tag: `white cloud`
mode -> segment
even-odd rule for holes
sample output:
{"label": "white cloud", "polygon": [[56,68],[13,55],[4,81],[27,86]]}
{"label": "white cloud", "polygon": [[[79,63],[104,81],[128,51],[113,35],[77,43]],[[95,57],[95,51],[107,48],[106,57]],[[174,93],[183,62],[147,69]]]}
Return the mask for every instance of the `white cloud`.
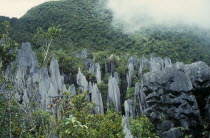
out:
{"label": "white cloud", "polygon": [[35,6],[47,1],[52,1],[50,0],[0,0],[0,16],[16,17],[19,18],[25,14],[29,9]]}
{"label": "white cloud", "polygon": [[120,23],[124,27],[125,31],[132,32],[140,29],[143,27],[145,27],[153,25],[175,25],[179,24],[190,25],[198,25],[199,27],[210,28],[210,1],[208,0],[108,0],[107,4],[107,8],[111,10],[113,14],[113,24],[116,24],[115,25]]}

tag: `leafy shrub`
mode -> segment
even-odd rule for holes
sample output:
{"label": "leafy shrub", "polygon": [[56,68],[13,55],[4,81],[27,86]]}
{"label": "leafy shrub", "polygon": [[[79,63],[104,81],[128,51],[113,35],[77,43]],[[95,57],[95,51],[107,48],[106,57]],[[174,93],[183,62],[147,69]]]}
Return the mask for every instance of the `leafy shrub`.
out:
{"label": "leafy shrub", "polygon": [[129,88],[126,92],[126,99],[134,99],[135,91],[135,87],[131,87],[133,88]]}
{"label": "leafy shrub", "polygon": [[32,137],[30,138],[37,137],[43,138],[47,137],[50,137],[52,133],[52,130],[54,126],[53,124],[55,124],[53,117],[54,116],[51,116],[49,112],[38,110],[36,111],[31,113],[31,115],[27,116],[22,116],[24,119],[25,130],[22,132],[21,136],[24,137]]}
{"label": "leafy shrub", "polygon": [[[65,101],[63,102],[65,111],[64,112],[65,116],[63,119],[59,120],[59,124],[57,130],[57,134],[61,137],[73,137],[78,138],[82,137],[93,138],[98,138],[98,137],[102,138],[113,137],[120,138],[124,137],[123,128],[121,125],[122,116],[120,115],[115,114],[117,113],[108,112],[104,115],[96,114],[89,114],[92,110],[95,105],[94,103],[89,103],[86,97],[86,91],[85,93],[75,96],[71,101],[67,102]],[[70,118],[65,115],[69,114],[70,113],[72,117]]]}
{"label": "leafy shrub", "polygon": [[13,39],[12,40],[10,35],[11,31],[10,23],[7,21],[1,23],[1,28],[3,28],[1,32],[2,33],[0,37],[0,68],[1,66],[0,71],[2,67],[3,71],[10,63],[10,62],[14,60],[16,55],[18,44],[19,43],[16,43]]}
{"label": "leafy shrub", "polygon": [[104,110],[106,111],[107,107],[107,101],[108,89],[108,85],[106,82],[105,84],[103,80],[99,85],[98,83],[98,88],[101,92],[103,102],[104,106]]}
{"label": "leafy shrub", "polygon": [[142,115],[138,117],[135,119],[131,119],[130,122],[130,126],[132,135],[138,138],[158,138],[158,135],[156,131],[155,130],[154,126],[147,117],[146,115],[142,114]]}

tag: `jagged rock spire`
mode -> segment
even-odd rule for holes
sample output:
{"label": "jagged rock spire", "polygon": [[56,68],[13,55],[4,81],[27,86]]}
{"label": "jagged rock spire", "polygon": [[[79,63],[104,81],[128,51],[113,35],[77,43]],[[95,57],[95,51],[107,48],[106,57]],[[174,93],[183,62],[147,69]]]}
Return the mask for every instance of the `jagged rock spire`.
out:
{"label": "jagged rock spire", "polygon": [[129,121],[128,117],[124,117],[123,115],[122,120],[123,131],[125,134],[125,138],[133,138],[133,135],[131,134]]}
{"label": "jagged rock spire", "polygon": [[77,83],[80,87],[82,90],[82,92],[84,92],[88,91],[88,80],[87,82],[86,78],[81,72],[80,67],[77,75]]}
{"label": "jagged rock spire", "polygon": [[93,86],[90,82],[89,84],[89,93],[91,93],[91,102],[93,102],[97,105],[96,106],[94,109],[94,113],[99,114],[104,114],[104,110],[102,98],[101,93],[98,88],[97,86],[98,85],[93,83]]}
{"label": "jagged rock spire", "polygon": [[100,64],[99,63],[95,63],[95,59],[93,59],[90,64],[89,71],[90,73],[96,76],[97,84],[100,84],[101,82],[101,73]]}
{"label": "jagged rock spire", "polygon": [[135,109],[134,102],[132,100],[128,99],[129,100],[125,100],[124,105],[125,111],[125,115],[126,117],[130,117],[135,118]]}
{"label": "jagged rock spire", "polygon": [[120,95],[120,91],[117,80],[113,77],[112,76],[109,78],[108,85],[108,99],[107,101],[108,107],[115,108],[115,109],[118,114],[121,110],[121,106]]}
{"label": "jagged rock spire", "polygon": [[[23,43],[21,48],[18,52],[16,60],[13,64],[13,66],[17,66],[15,71],[10,69],[7,70],[8,74],[14,74],[14,76],[13,80],[15,83],[14,89],[16,89],[17,93],[18,96],[19,94],[20,99],[23,99],[23,103],[27,104],[28,102],[29,104],[29,99],[33,98],[33,100],[36,104],[40,104],[38,106],[42,108],[40,109],[46,110],[46,106],[51,103],[51,98],[58,96],[66,87],[64,83],[63,76],[60,75],[60,73],[58,63],[54,58],[51,61],[49,71],[45,68],[39,68],[38,66],[38,62],[37,58],[31,48],[31,47],[30,43]],[[23,95],[22,93],[21,91],[23,91]],[[10,72],[13,71],[15,72]]]}

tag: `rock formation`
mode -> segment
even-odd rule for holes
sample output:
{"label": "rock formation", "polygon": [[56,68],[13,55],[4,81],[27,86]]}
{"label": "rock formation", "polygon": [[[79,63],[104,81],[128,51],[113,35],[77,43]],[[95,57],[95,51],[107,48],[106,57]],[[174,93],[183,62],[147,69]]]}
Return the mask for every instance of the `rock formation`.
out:
{"label": "rock formation", "polygon": [[146,100],[146,96],[144,92],[143,93],[142,85],[141,87],[140,83],[136,83],[135,86],[135,95],[134,99],[135,107],[136,114],[138,114],[145,113],[143,112],[147,109],[148,105]]}
{"label": "rock formation", "polygon": [[101,93],[98,88],[97,85],[98,84],[93,84],[93,86],[90,82],[89,84],[89,92],[91,95],[90,100],[91,98],[91,102],[94,102],[96,105],[96,107],[95,107],[93,112],[96,114],[104,114],[104,110],[102,98]]}
{"label": "rock formation", "polygon": [[87,82],[86,78],[81,72],[80,67],[77,75],[77,84],[81,87],[79,88],[83,91],[81,92],[84,92],[88,91],[88,80]]}
{"label": "rock formation", "polygon": [[125,138],[133,138],[133,134],[132,136],[130,129],[129,119],[127,117],[123,117],[122,120],[123,131],[125,134]]}
{"label": "rock formation", "polygon": [[[127,99],[123,101],[123,91],[121,95],[119,86],[123,84],[119,74],[115,71],[115,65],[110,60],[110,59],[105,62],[105,67],[104,72],[112,74],[108,81],[107,103],[109,108],[114,108],[117,113],[121,112],[122,105],[120,104],[124,103],[125,113],[125,117],[122,121],[125,123],[124,132],[126,133],[126,137],[132,137],[129,128],[127,117],[131,117],[134,118],[140,114],[144,113],[155,123],[156,127],[161,133],[161,137],[166,138],[172,138],[181,137],[180,127],[188,128],[195,137],[199,137],[203,119],[210,120],[210,67],[203,62],[198,62],[186,65],[180,62],[173,64],[169,58],[164,59],[151,55],[150,60],[147,59],[143,56],[140,62],[136,56],[134,56],[128,59],[128,71],[125,84],[127,80],[127,89],[133,87],[134,83],[132,79],[135,72],[138,72],[139,79],[135,86],[135,93],[133,99]],[[14,85],[15,96],[18,102],[26,106],[31,102],[35,102],[36,108],[40,108],[43,110],[49,110],[56,114],[55,108],[49,109],[46,107],[53,102],[51,101],[56,98],[62,98],[62,92],[67,91],[71,92],[71,98],[76,95],[75,85],[73,84],[67,89],[64,83],[64,76],[60,74],[58,62],[53,57],[50,63],[49,69],[38,66],[38,61],[34,53],[31,48],[30,43],[24,43],[18,53],[16,59],[7,69],[5,75],[5,79],[12,82]],[[97,106],[94,108],[93,113],[100,114],[104,114],[104,110],[101,93],[96,85],[101,83],[101,75],[100,65],[93,60],[87,59],[90,54],[85,50],[80,53],[75,55],[85,60],[84,64],[89,70],[89,72],[96,76],[97,84],[88,81],[79,68],[77,76],[77,84],[81,91],[82,92],[87,91],[87,98],[91,101],[95,102]],[[1,86],[1,91],[5,91],[4,86]]]}
{"label": "rock formation", "polygon": [[128,73],[126,77],[127,82],[128,86],[127,84],[127,89],[131,88],[132,83],[132,79],[134,72],[134,67],[133,63],[129,63],[128,66]]}
{"label": "rock formation", "polygon": [[74,97],[76,95],[76,91],[75,86],[73,83],[69,88],[68,91],[71,92],[71,97]]}
{"label": "rock formation", "polygon": [[[193,93],[196,93],[196,91],[200,91],[201,89],[205,89],[210,87],[210,69],[205,63],[201,62],[196,62],[196,63],[185,65],[182,63],[176,63],[172,65],[167,66],[163,69],[160,65],[162,64],[157,63],[157,69],[154,65],[152,71],[153,72],[149,72],[143,75],[143,90],[147,95],[146,100],[149,106],[146,110],[147,115],[149,115],[152,120],[156,122],[161,121],[164,115],[167,119],[171,120],[176,127],[181,126],[187,128],[194,129],[194,135],[199,132],[198,128],[202,123],[200,112],[197,101]],[[175,131],[169,130],[171,133]],[[173,129],[175,128],[170,128]]]}
{"label": "rock formation", "polygon": [[[126,116],[130,116],[133,117],[139,114],[144,113],[155,123],[157,127],[160,131],[163,137],[167,138],[170,137],[180,137],[181,133],[179,127],[189,128],[194,136],[199,136],[199,129],[202,124],[202,118],[199,110],[206,110],[206,118],[210,119],[210,99],[208,98],[210,86],[210,68],[205,63],[201,62],[197,62],[192,64],[186,65],[180,62],[173,64],[169,58],[164,59],[151,55],[149,61],[143,56],[140,62],[138,72],[139,79],[140,83],[135,84],[135,92],[134,101],[130,100],[126,100],[124,104]],[[133,68],[132,63],[134,62],[129,61],[127,80],[129,88],[131,83],[129,75],[133,72]],[[198,96],[206,95],[207,101],[204,96],[199,99],[206,103],[205,107],[200,107],[203,103],[199,105]],[[131,106],[135,104],[135,107]],[[164,121],[162,120],[167,119]]]}
{"label": "rock formation", "polygon": [[108,83],[108,99],[107,101],[108,107],[115,108],[115,109],[118,114],[121,110],[121,104],[120,95],[120,91],[117,80],[113,77],[110,77]]}
{"label": "rock formation", "polygon": [[6,78],[10,79],[10,80],[15,82],[14,88],[17,92],[16,97],[19,97],[18,101],[24,103],[22,104],[27,104],[33,101],[29,101],[29,99],[34,101],[37,105],[37,109],[39,107],[44,110],[47,110],[47,105],[51,103],[52,99],[55,98],[59,97],[61,91],[66,91],[66,87],[64,83],[64,78],[60,75],[59,68],[57,61],[53,58],[50,63],[49,73],[46,68],[39,68],[38,65],[38,61],[34,53],[31,48],[30,43],[23,43],[21,48],[18,53],[16,59],[7,70],[6,73]]}
{"label": "rock formation", "polygon": [[99,63],[95,63],[95,60],[93,59],[90,64],[89,71],[90,73],[96,76],[97,84],[100,84],[101,82],[101,71]]}
{"label": "rock formation", "polygon": [[134,104],[132,100],[128,99],[129,100],[125,100],[124,104],[125,112],[125,116],[127,117],[131,116],[129,117],[135,118],[135,108]]}

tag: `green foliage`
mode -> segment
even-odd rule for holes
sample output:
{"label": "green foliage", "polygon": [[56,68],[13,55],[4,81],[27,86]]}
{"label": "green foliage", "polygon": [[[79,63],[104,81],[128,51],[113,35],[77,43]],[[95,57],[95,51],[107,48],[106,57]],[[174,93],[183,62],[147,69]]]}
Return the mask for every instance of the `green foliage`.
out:
{"label": "green foliage", "polygon": [[87,48],[93,51],[103,51],[111,53],[122,54],[122,55],[126,53],[140,56],[144,55],[147,56],[152,53],[158,56],[171,58],[173,62],[180,61],[187,63],[198,61],[200,60],[210,64],[208,59],[210,58],[209,41],[210,34],[207,30],[203,30],[199,28],[183,26],[179,26],[175,28],[162,26],[156,26],[152,28],[142,28],[141,32],[137,32],[129,35],[122,33],[122,29],[111,26],[112,20],[112,16],[111,12],[104,8],[104,1],[92,0],[81,0],[77,1],[73,0],[65,0],[61,1],[56,1],[44,3],[29,10],[21,19],[9,19],[5,17],[0,17],[0,21],[9,20],[15,31],[14,34],[14,39],[18,42],[28,41],[32,42],[32,37],[35,32],[36,28],[40,27],[46,30],[51,24],[58,25],[64,30],[61,36],[62,41],[56,41],[53,46],[59,49],[70,50],[74,51],[80,48]]}
{"label": "green foliage", "polygon": [[[13,100],[11,100],[11,104],[14,106],[10,107],[9,108],[9,104],[6,101],[1,99],[0,102],[1,102],[0,107],[0,127],[1,125],[0,130],[0,136],[5,137],[9,137],[10,135],[10,134],[15,137],[15,136],[19,136],[21,131],[21,121],[23,121],[19,118],[20,112],[18,108],[17,103]],[[10,123],[11,125],[11,130],[10,127]],[[2,98],[1,96],[0,98]]]}
{"label": "green foliage", "polygon": [[98,51],[93,53],[93,57],[95,60],[95,61],[99,63],[101,68],[102,74],[106,73],[105,72],[105,63],[108,57],[108,55],[109,55],[111,54],[107,51]]}
{"label": "green foliage", "polygon": [[142,74],[149,72],[149,69],[147,67],[143,67],[142,72]]}
{"label": "green foliage", "polygon": [[108,59],[110,63],[111,63],[116,67],[118,67],[120,62],[119,63],[120,59],[117,55],[113,54],[111,54],[111,55]]}
{"label": "green foliage", "polygon": [[135,87],[133,87],[129,88],[126,92],[126,99],[134,99],[135,91]]}
{"label": "green foliage", "polygon": [[210,120],[203,120],[203,126],[204,128],[202,132],[202,136],[204,137],[208,137],[210,134]]}
{"label": "green foliage", "polygon": [[38,29],[37,27],[37,31],[34,36],[37,40],[37,43],[40,44],[44,54],[43,62],[43,66],[46,66],[48,62],[48,61],[50,58],[48,55],[49,51],[53,41],[56,37],[60,36],[60,35],[62,31],[62,29],[58,27],[56,27],[52,25],[46,30],[48,31],[43,31],[43,29],[39,27]]}
{"label": "green foliage", "polygon": [[182,136],[185,138],[192,138],[192,133],[191,135],[189,129],[181,127],[180,126],[181,133],[182,131]]}
{"label": "green foliage", "polygon": [[53,118],[50,114],[50,113],[44,111],[38,110],[34,112],[32,112],[29,116],[23,115],[22,115],[24,122],[25,127],[26,127],[24,131],[22,132],[21,136],[24,137],[37,137],[41,138],[50,137],[52,133],[53,125],[54,122],[53,121],[52,122]]}
{"label": "green foliage", "polygon": [[108,88],[108,83],[105,83],[103,80],[101,83],[97,85],[99,90],[101,91],[102,98],[104,106],[105,112],[107,108],[107,102]]}
{"label": "green foliage", "polygon": [[158,134],[155,130],[154,126],[147,117],[147,116],[143,114],[136,119],[131,119],[130,122],[130,126],[132,135],[138,138],[159,138],[158,135]]}
{"label": "green foliage", "polygon": [[12,137],[12,136],[16,137],[20,135],[21,129],[21,121],[23,121],[19,118],[20,114],[23,114],[20,111],[20,107],[19,109],[18,104],[14,98],[15,92],[12,92],[13,87],[10,81],[6,82],[5,83],[5,79],[3,77],[2,80],[0,84],[0,87],[4,88],[4,90],[0,95],[0,132],[0,136],[5,137]]}
{"label": "green foliage", "polygon": [[76,138],[79,137],[77,138],[82,137],[86,137],[89,132],[88,131],[88,127],[86,125],[82,125],[81,122],[77,121],[75,117],[71,117],[73,118],[66,118],[60,122],[59,127],[58,125],[59,137],[74,137]]}
{"label": "green foliage", "polygon": [[87,73],[84,63],[85,62],[81,59],[77,57],[73,57],[75,56],[69,53],[67,52],[69,51],[65,51],[61,49],[59,50],[53,50],[51,51],[51,55],[55,55],[58,60],[59,64],[59,67],[62,72],[67,75],[71,74],[71,75],[73,82],[70,82],[75,84],[77,83],[73,81],[76,81],[76,76],[78,72],[78,69],[79,67],[84,74]]}
{"label": "green foliage", "polygon": [[[61,137],[73,137],[77,138],[84,137],[91,138],[91,137],[95,138],[102,137],[100,138],[114,137],[121,138],[124,136],[123,129],[121,125],[122,116],[118,115],[115,113],[107,112],[107,114],[103,115],[99,115],[89,114],[92,110],[95,105],[96,104],[90,103],[89,103],[86,97],[86,91],[85,93],[75,96],[71,101],[67,100],[62,103],[64,109],[62,113],[66,116],[59,120],[59,124],[57,130],[58,135]],[[73,117],[69,118],[67,115],[70,113]]]}
{"label": "green foliage", "polygon": [[[25,111],[25,107],[19,104],[13,99],[11,100],[11,104],[3,100],[2,95],[0,95],[0,111],[1,109],[0,116],[1,120],[0,123],[1,127],[0,128],[0,135],[3,137],[24,137],[31,138],[36,137],[41,138],[45,138],[51,137],[54,133],[59,137],[78,137],[97,138],[99,137],[104,138],[111,137],[122,138],[124,137],[123,128],[121,125],[122,116],[112,112],[108,112],[104,115],[94,114],[90,114],[95,106],[95,103],[90,103],[86,97],[87,93],[80,94],[75,96],[71,100],[69,99],[71,94],[68,92],[63,92],[64,99],[53,100],[60,110],[60,119],[57,120],[53,114],[52,116],[49,112],[38,110],[31,112]],[[54,106],[51,107],[54,108]]]}
{"label": "green foliage", "polygon": [[13,92],[13,86],[11,82],[7,81],[3,78],[2,82],[0,83],[0,87],[2,87],[5,89],[1,95],[0,93],[0,136],[3,137],[25,137],[29,138],[36,137],[42,138],[50,136],[52,131],[52,124],[53,124],[51,115],[47,112],[38,110],[35,109],[33,105],[32,100],[31,99],[28,107],[26,104],[20,104],[15,97],[16,92]]}
{"label": "green foliage", "polygon": [[2,33],[0,39],[3,42],[0,42],[0,71],[2,67],[2,69],[4,69],[9,65],[11,61],[13,61],[15,57],[18,44],[13,40],[10,38],[10,34],[11,30],[10,23],[7,21],[1,23],[1,30],[0,32]]}
{"label": "green foliage", "polygon": [[[132,98],[135,91],[134,86],[126,91],[126,86],[127,60],[124,56],[126,52],[131,55],[136,54],[138,57],[143,55],[147,56],[152,53],[162,57],[171,57],[173,62],[178,61],[182,61],[186,63],[194,62],[199,60],[204,61],[210,64],[209,60],[210,56],[209,43],[207,39],[210,35],[207,31],[188,27],[179,27],[184,31],[175,31],[171,28],[158,26],[151,29],[144,29],[140,32],[130,35],[124,34],[120,28],[116,29],[111,26],[112,18],[111,12],[104,9],[104,5],[96,0],[64,0],[58,1],[48,2],[35,7],[30,10],[20,19],[0,17],[0,21],[8,21],[2,24],[1,31],[1,38],[5,43],[0,45],[0,56],[1,62],[0,67],[5,68],[14,58],[15,52],[10,52],[18,46],[11,38],[19,42],[31,41],[34,44],[39,58],[42,64],[46,65],[50,55],[55,55],[59,60],[60,69],[66,74],[72,74],[72,79],[76,81],[76,75],[79,66],[83,73],[87,76],[88,80],[95,81],[95,77],[86,71],[84,65],[84,61],[74,56],[72,52],[79,49],[87,48],[94,52],[94,56],[96,62],[100,62],[103,76],[103,82],[97,87],[101,90],[104,106],[106,102],[108,86],[107,85],[110,74],[105,74],[104,64],[107,59],[108,55],[113,54],[114,56],[108,60],[115,65],[115,71],[119,72],[120,78],[121,98]],[[90,115],[95,104],[87,102],[86,93],[75,97],[71,100],[63,100],[58,104],[63,106],[60,111],[62,117],[53,129],[62,137],[115,137],[123,137],[121,122],[121,116],[108,112],[104,115]],[[48,122],[53,116],[46,112],[38,111],[26,116],[22,112],[17,102],[11,99],[12,107],[12,128],[12,135],[17,137],[21,134],[27,137],[37,137],[35,136],[45,137],[50,133],[49,129],[53,127]],[[131,121],[131,129],[134,136],[141,137],[155,137],[156,135],[154,128],[150,121],[144,116]],[[1,120],[0,135],[7,137],[9,136],[8,128],[9,120],[9,104],[0,98],[0,116]],[[36,30],[39,27],[35,36],[38,38],[39,45],[36,45],[32,37]],[[138,81],[134,72],[132,87]],[[9,22],[14,29],[14,35],[10,35],[10,29]],[[26,122],[27,131],[23,132],[23,127],[22,122]],[[62,30],[61,40],[55,37],[60,35]],[[149,70],[143,68],[143,74]],[[69,114],[73,114],[74,118],[69,118]],[[34,120],[30,126],[30,119]],[[48,28],[53,23],[55,26]],[[120,55],[120,58],[114,55]],[[54,39],[56,43],[52,43]],[[40,44],[43,47],[39,48]],[[60,25],[59,27],[54,27]]]}
{"label": "green foliage", "polygon": [[[105,74],[104,75],[103,80],[105,84],[108,84],[109,76],[110,78],[111,74],[107,73]],[[108,91],[108,88],[107,89]]]}
{"label": "green foliage", "polygon": [[125,78],[128,70],[127,65],[127,59],[125,57],[121,57],[119,61],[119,65],[120,66],[116,67],[116,73],[117,71],[120,75],[120,76],[124,77],[125,75]]}

